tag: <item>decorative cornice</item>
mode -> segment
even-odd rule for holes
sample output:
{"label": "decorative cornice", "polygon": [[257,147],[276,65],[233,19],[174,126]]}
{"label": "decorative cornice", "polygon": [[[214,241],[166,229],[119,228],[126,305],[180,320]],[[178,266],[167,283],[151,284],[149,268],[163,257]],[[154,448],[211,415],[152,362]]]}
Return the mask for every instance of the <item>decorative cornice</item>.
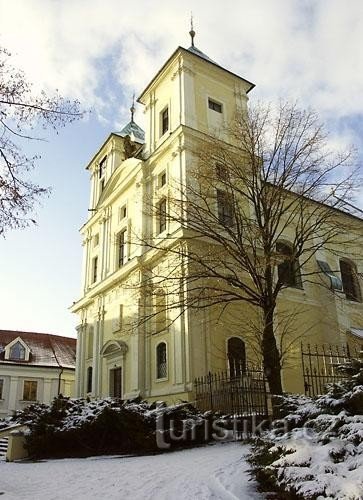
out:
{"label": "decorative cornice", "polygon": [[108,349],[113,347],[114,348],[110,350],[110,354],[118,352],[123,356],[127,353],[128,349],[128,346],[124,341],[112,339],[105,343],[100,352],[100,355],[108,355],[107,351]]}
{"label": "decorative cornice", "polygon": [[189,74],[194,77],[195,73],[192,69],[185,65],[182,65],[178,67],[178,68],[173,74],[171,77],[171,80],[174,81],[177,76],[183,72],[186,72],[184,73]]}

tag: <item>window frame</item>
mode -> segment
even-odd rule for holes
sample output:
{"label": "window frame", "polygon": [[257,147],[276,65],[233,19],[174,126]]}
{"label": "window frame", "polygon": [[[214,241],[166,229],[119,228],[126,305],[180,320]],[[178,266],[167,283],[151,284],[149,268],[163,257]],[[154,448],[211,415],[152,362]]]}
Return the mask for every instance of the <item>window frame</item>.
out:
{"label": "window frame", "polygon": [[218,162],[215,165],[215,170],[217,179],[221,181],[227,181],[229,178],[229,173],[226,165],[222,163]]}
{"label": "window frame", "polygon": [[127,228],[122,228],[117,235],[117,261],[118,269],[122,268],[127,262]]}
{"label": "window frame", "polygon": [[[281,240],[276,242],[276,252],[288,258],[286,258],[277,264],[277,276],[280,283],[284,286],[288,288],[303,289],[303,285],[301,276],[301,272],[298,258],[292,259],[293,253],[293,248],[292,244],[283,240]],[[284,253],[284,252],[280,249],[283,247],[289,251]],[[289,279],[282,279],[284,273]]]}
{"label": "window frame", "polygon": [[107,155],[105,155],[99,163],[98,169],[100,170],[98,172],[99,176],[99,180],[104,179],[106,171],[107,161]]}
{"label": "window frame", "polygon": [[158,176],[158,188],[162,188],[162,187],[166,186],[167,182],[167,177],[166,170],[163,170]]}
{"label": "window frame", "polygon": [[167,230],[167,199],[168,198],[164,197],[159,200],[159,201],[157,205],[157,235],[161,234]]}
{"label": "window frame", "polygon": [[92,258],[92,265],[91,272],[92,270],[91,279],[91,283],[94,284],[98,281],[98,256],[96,256]]}
{"label": "window frame", "polygon": [[216,189],[217,209],[217,213],[218,221],[224,228],[228,228],[234,226],[234,211],[233,200],[232,195],[221,189]]}
{"label": "window frame", "polygon": [[[13,344],[9,349],[9,355],[8,359],[12,361],[26,361],[26,349],[22,343],[19,340]],[[13,349],[17,347],[19,345],[23,353],[23,356],[21,357],[14,357],[12,354]]]}
{"label": "window frame", "polygon": [[[156,380],[159,381],[164,381],[168,379],[168,353],[167,342],[165,341],[159,341],[155,348],[155,356],[156,364],[155,362],[156,370]],[[164,357],[164,361],[160,362],[159,351],[162,346],[164,346],[164,351],[163,353]]]}
{"label": "window frame", "polygon": [[170,106],[165,106],[160,113],[160,137],[162,137],[169,131],[170,127],[169,107]]}
{"label": "window frame", "polygon": [[208,108],[211,110],[223,115],[223,104],[214,99],[210,97],[208,97]]}
{"label": "window frame", "polygon": [[[36,402],[37,401],[38,389],[38,381],[36,380],[24,380],[23,383],[23,394],[22,401],[32,402]],[[29,390],[26,389],[27,384],[29,384],[33,387]],[[33,400],[32,397],[34,393],[34,384],[35,386],[35,397]],[[26,390],[28,393],[30,394],[26,394]]]}
{"label": "window frame", "polygon": [[[362,293],[360,285],[357,276],[357,271],[356,264],[348,259],[342,257],[339,261],[339,266],[341,277],[342,284],[342,288],[347,300],[354,302],[361,303],[362,301]],[[345,269],[345,273],[342,269],[342,264]]]}
{"label": "window frame", "polygon": [[126,219],[127,215],[127,203],[125,203],[119,207],[119,221]]}

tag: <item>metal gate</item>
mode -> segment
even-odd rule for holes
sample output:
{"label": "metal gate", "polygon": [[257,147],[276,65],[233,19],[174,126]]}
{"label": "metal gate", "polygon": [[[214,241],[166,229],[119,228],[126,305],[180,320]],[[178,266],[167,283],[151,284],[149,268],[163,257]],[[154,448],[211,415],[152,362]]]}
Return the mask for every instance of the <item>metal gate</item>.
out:
{"label": "metal gate", "polygon": [[358,357],[358,350],[351,351],[348,346],[326,345],[316,345],[312,346],[309,344],[305,345],[301,344],[302,367],[303,371],[305,394],[309,396],[314,396],[325,393],[327,384],[339,382],[347,379],[347,375],[338,369],[340,365],[350,360]]}
{"label": "metal gate", "polygon": [[268,396],[267,383],[262,370],[248,370],[235,377],[230,377],[229,372],[225,371],[214,373],[209,372],[206,376],[197,378],[194,383],[197,408],[203,411],[211,410],[225,414],[240,416],[257,416],[261,418],[267,418],[269,414],[268,407]]}

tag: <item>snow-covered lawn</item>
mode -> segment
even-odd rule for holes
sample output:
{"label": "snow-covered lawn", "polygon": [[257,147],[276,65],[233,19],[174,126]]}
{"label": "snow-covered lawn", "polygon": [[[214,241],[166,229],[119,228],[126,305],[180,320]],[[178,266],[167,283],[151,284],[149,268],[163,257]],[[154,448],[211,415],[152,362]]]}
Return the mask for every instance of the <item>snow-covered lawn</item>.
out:
{"label": "snow-covered lawn", "polygon": [[227,500],[235,499],[250,500],[263,498],[256,490],[255,484],[249,481],[248,466],[244,458],[249,448],[239,443],[226,443],[152,456],[130,457],[96,457],[84,459],[74,459],[52,460],[35,463],[12,463],[0,462],[0,496],[4,499],[40,500],[71,499],[119,499],[198,500],[215,499]]}

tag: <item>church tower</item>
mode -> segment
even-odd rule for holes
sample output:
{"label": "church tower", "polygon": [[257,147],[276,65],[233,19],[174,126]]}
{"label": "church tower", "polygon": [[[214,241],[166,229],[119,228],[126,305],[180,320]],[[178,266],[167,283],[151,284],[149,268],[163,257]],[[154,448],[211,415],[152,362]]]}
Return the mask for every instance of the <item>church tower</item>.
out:
{"label": "church tower", "polygon": [[[91,179],[89,217],[81,229],[84,250],[82,288],[82,296],[71,308],[79,317],[77,355],[77,396],[134,398],[138,396],[152,400],[165,400],[169,402],[192,398],[193,381],[196,376],[203,375],[214,368],[208,337],[189,313],[168,312],[167,296],[161,288],[150,298],[146,287],[142,286],[152,266],[163,268],[168,265],[159,260],[157,252],[142,244],[145,237],[160,242],[180,239],[177,226],[168,220],[168,195],[171,182],[184,182],[193,159],[190,145],[204,134],[212,134],[232,119],[236,111],[246,109],[249,94],[254,84],[222,67],[197,48],[194,43],[195,33],[192,28],[190,48],[178,47],[141,93],[137,101],[143,106],[145,115],[145,133],[134,121],[135,106],[133,102],[130,121],[120,132],[112,132],[87,166]],[[152,312],[147,322],[141,321],[146,309]],[[220,368],[226,368],[228,359],[224,356]],[[148,210],[148,205],[155,207],[155,212]],[[221,347],[227,339],[221,338]]]}

